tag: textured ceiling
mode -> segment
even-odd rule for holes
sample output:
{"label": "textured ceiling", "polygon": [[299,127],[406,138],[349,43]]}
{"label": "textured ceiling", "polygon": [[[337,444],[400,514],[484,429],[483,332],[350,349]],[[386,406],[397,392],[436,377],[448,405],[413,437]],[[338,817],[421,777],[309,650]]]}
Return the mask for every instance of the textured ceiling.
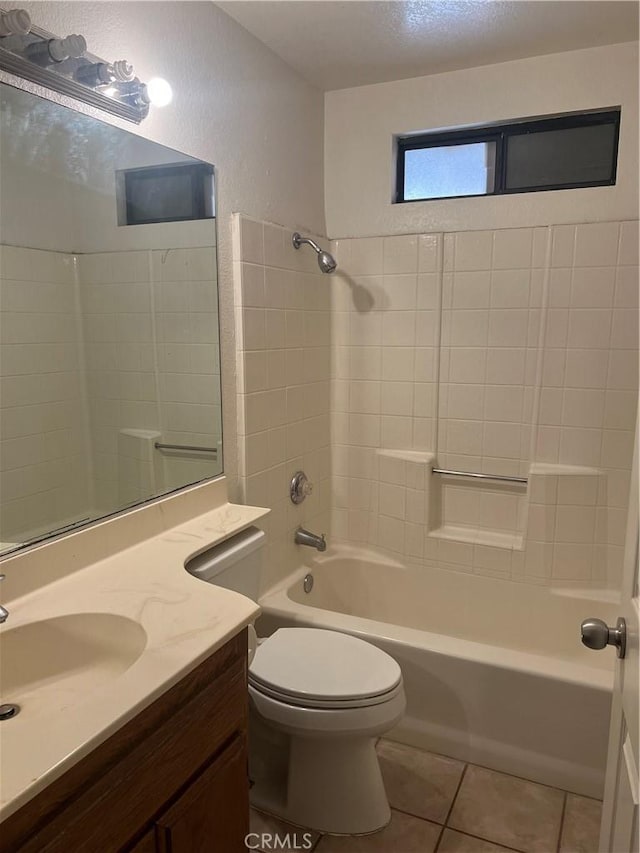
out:
{"label": "textured ceiling", "polygon": [[366,0],[234,0],[217,4],[313,84],[324,91],[436,73],[593,46],[636,40],[638,36],[638,2],[610,0],[479,0],[399,0],[395,2],[373,2]]}

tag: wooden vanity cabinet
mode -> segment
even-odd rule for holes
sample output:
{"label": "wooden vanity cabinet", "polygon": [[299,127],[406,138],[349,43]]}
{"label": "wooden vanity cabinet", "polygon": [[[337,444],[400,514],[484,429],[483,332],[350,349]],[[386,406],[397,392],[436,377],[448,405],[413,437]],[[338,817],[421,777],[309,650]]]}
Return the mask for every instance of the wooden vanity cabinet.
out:
{"label": "wooden vanity cabinet", "polygon": [[244,839],[249,831],[249,810],[247,760],[247,631],[241,632],[107,740],[0,825],[0,852],[5,853],[192,853],[244,853]]}

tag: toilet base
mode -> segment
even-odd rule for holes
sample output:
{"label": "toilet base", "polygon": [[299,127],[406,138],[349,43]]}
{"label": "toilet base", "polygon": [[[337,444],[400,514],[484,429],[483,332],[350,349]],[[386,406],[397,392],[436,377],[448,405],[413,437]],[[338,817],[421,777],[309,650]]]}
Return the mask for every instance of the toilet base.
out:
{"label": "toilet base", "polygon": [[375,832],[388,824],[391,815],[375,748],[376,736],[326,738],[286,734],[267,725],[253,713],[250,734],[250,774],[253,784],[250,795],[252,805],[291,823],[321,832],[339,834],[365,834]]}
{"label": "toilet base", "polygon": [[342,834],[371,833],[388,825],[391,815],[375,749],[376,738],[370,737],[335,739],[309,739],[294,737],[291,743],[287,811],[294,822],[320,831]]}

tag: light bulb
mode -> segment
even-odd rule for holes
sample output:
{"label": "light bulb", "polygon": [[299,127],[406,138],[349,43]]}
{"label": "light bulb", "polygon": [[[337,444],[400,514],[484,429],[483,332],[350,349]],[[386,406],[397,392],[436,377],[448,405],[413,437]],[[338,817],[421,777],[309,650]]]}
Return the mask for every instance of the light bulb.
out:
{"label": "light bulb", "polygon": [[152,79],[146,84],[147,88],[147,92],[152,105],[159,107],[163,107],[167,105],[172,101],[173,95],[172,89],[170,85],[165,79],[156,77]]}

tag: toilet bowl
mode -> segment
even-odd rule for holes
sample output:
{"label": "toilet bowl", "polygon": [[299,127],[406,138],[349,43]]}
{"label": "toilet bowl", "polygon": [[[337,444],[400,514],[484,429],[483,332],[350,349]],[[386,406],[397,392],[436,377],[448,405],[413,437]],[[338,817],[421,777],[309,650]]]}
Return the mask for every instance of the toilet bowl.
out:
{"label": "toilet bowl", "polygon": [[[389,823],[390,811],[375,751],[376,739],[397,723],[404,713],[405,701],[400,668],[390,656],[368,643],[348,635],[320,629],[284,628],[277,631],[259,646],[249,672],[249,688],[251,715],[251,736],[250,773],[253,780],[252,803],[291,822],[320,831],[347,834],[373,832]],[[260,762],[279,735],[287,766]]]}
{"label": "toilet bowl", "polygon": [[[248,682],[250,713],[249,766],[252,804],[294,824],[324,832],[342,834],[371,833],[385,826],[391,817],[375,749],[376,739],[400,722],[406,704],[400,667],[391,656],[364,640],[338,632],[309,628],[282,628],[259,642],[249,667]],[[259,558],[264,532],[252,528],[192,559],[186,567],[193,575],[257,599]]]}

